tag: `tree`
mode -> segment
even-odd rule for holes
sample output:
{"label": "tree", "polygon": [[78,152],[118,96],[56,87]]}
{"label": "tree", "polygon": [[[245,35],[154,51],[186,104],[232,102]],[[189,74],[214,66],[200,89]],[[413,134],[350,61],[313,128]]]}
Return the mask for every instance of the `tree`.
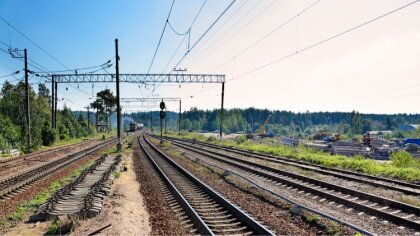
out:
{"label": "tree", "polygon": [[361,132],[361,121],[360,114],[357,112],[353,110],[350,114],[350,122],[351,130],[353,134],[357,134]]}
{"label": "tree", "polygon": [[[97,111],[104,114],[106,123],[109,125],[109,118],[112,114],[112,113],[116,111],[117,99],[109,89],[104,90],[97,93],[97,98],[94,102],[90,104],[93,109],[97,109]],[[98,113],[96,116],[97,120],[98,118]]]}
{"label": "tree", "polygon": [[40,83],[38,87],[38,96],[43,97],[46,99],[47,99],[49,105],[51,106],[51,102],[52,102],[49,89],[47,88],[45,84],[41,83]]}
{"label": "tree", "polygon": [[385,124],[386,129],[388,130],[392,130],[393,124],[392,119],[390,117],[386,117]]}

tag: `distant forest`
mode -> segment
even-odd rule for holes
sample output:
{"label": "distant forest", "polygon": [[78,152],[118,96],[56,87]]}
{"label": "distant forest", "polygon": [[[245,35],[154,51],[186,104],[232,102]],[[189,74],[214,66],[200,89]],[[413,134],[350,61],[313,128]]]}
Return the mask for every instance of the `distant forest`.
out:
{"label": "distant forest", "polygon": [[[393,130],[401,124],[420,124],[420,114],[362,114],[355,111],[351,112],[311,112],[297,113],[289,111],[285,111],[251,108],[245,109],[225,109],[223,127],[224,131],[231,132],[243,132],[254,129],[254,131],[258,130],[270,114],[272,115],[266,128],[268,132],[284,135],[310,135],[320,129],[325,129],[334,132],[349,134],[360,134],[367,131],[374,130]],[[196,108],[192,108],[188,111],[183,111],[182,116],[181,128],[184,130],[193,130],[198,131],[202,130],[211,131],[219,130],[220,118],[220,109],[210,110],[201,110]],[[145,127],[150,127],[150,112],[140,112],[128,114],[137,122],[144,123]],[[167,112],[167,127],[171,129],[177,129],[178,114],[174,112]],[[158,112],[153,112],[153,126],[157,127],[159,125]]]}

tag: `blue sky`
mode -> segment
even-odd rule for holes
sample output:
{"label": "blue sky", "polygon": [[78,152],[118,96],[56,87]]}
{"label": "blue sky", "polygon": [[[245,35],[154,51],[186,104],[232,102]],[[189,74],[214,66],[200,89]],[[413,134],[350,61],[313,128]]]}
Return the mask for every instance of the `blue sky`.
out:
{"label": "blue sky", "polygon": [[[411,2],[407,0],[338,1],[324,0],[317,2],[313,0],[280,1],[238,0],[222,19],[196,47],[181,65],[193,73],[223,73],[227,75],[225,107],[247,107],[251,106],[282,110],[309,111],[330,110],[349,111],[355,109],[362,112],[376,113],[418,112],[419,85],[420,37],[420,4],[418,3],[330,42],[240,78],[232,80],[242,74],[292,52]],[[0,15],[64,64],[71,69],[101,64],[114,57],[114,40],[118,37],[120,44],[120,73],[146,73],[149,66],[172,2],[168,0],[141,1],[137,0],[112,1],[108,0],[73,1],[55,0],[0,0]],[[220,86],[206,85],[175,85],[161,85],[154,96],[182,97],[185,110],[191,107],[212,108],[220,106]],[[27,47],[30,58],[50,70],[61,70],[66,69],[44,53],[0,20],[0,41],[19,49]],[[114,84],[79,85],[80,91],[70,86],[60,84],[59,97],[66,99],[60,102],[62,107],[65,103],[73,109],[80,109],[90,102],[89,97],[104,88],[114,89]],[[183,32],[187,30],[203,1],[197,0],[176,0],[170,20],[176,31]],[[191,42],[195,41],[226,7],[230,1],[208,0],[192,29]],[[183,38],[167,28],[151,72],[161,73]],[[15,69],[23,69],[23,63],[0,51],[0,76],[11,73]],[[152,87],[140,87],[130,84],[122,84],[123,97],[141,97],[151,93]],[[258,42],[261,37],[269,33],[314,2],[316,3],[312,8],[269,36]],[[184,40],[168,67],[169,71],[185,52],[187,46]],[[45,81],[32,76],[31,84]],[[7,49],[6,45],[0,43],[0,48]],[[173,110],[177,110],[177,105],[173,103]],[[108,72],[113,73],[115,68],[110,68]]]}

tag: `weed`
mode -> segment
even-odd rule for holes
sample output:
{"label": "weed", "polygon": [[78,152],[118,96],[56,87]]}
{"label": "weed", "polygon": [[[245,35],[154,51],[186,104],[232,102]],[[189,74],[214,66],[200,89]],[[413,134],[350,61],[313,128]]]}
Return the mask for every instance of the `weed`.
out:
{"label": "weed", "polygon": [[120,172],[114,172],[112,173],[115,178],[119,178],[121,174]]}
{"label": "weed", "polygon": [[58,220],[54,220],[50,226],[49,226],[47,230],[46,235],[57,235],[61,232],[59,232],[61,227],[61,222]]}

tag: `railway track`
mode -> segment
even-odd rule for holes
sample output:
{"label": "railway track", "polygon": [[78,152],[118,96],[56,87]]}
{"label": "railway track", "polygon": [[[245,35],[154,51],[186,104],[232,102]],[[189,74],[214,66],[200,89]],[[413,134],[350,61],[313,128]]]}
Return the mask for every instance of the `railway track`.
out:
{"label": "railway track", "polygon": [[36,157],[42,156],[53,153],[61,151],[61,150],[73,147],[76,147],[82,144],[91,143],[96,141],[94,140],[88,140],[88,141],[71,144],[61,146],[57,147],[49,148],[47,150],[34,152],[35,153],[29,153],[24,155],[13,157],[12,157],[5,159],[0,159],[0,168],[6,168],[12,164],[16,161],[21,160],[25,160]]}
{"label": "railway track", "polygon": [[243,211],[220,195],[180,166],[167,156],[160,151],[143,136],[141,136],[138,141],[141,148],[145,155],[155,168],[167,187],[166,195],[170,193],[171,196],[167,197],[169,203],[173,208],[179,218],[190,224],[195,230],[190,232],[208,235],[223,234],[236,234],[249,235],[253,234],[262,235],[274,235],[267,228],[256,221]]}
{"label": "railway track", "polygon": [[311,163],[291,159],[283,157],[279,157],[251,152],[235,148],[195,141],[184,139],[180,139],[165,137],[167,139],[175,141],[180,141],[185,143],[195,144],[207,147],[214,154],[225,155],[220,150],[246,157],[250,157],[265,161],[296,167],[304,170],[313,171],[324,175],[328,175],[347,180],[358,182],[380,188],[392,190],[415,196],[420,196],[420,185],[416,183],[412,183],[381,177],[364,174],[336,168],[331,168]]}
{"label": "railway track", "polygon": [[0,180],[0,201],[4,202],[10,199],[19,194],[23,191],[27,190],[29,187],[55,172],[79,160],[85,156],[103,148],[115,142],[117,140],[114,138],[93,147],[88,148],[78,152],[56,160],[50,161],[40,166],[35,167],[21,173],[16,174]]}
{"label": "railway track", "polygon": [[276,185],[308,196],[313,195],[319,197],[324,201],[328,199],[330,201],[340,208],[344,206],[357,211],[362,214],[366,213],[375,218],[377,217],[384,220],[420,231],[420,208],[393,200],[340,186],[305,176],[255,163],[246,159],[230,156],[224,154],[211,152],[207,149],[200,148],[189,143],[186,144],[179,141],[167,140],[174,145],[217,161],[241,171],[266,180]]}

